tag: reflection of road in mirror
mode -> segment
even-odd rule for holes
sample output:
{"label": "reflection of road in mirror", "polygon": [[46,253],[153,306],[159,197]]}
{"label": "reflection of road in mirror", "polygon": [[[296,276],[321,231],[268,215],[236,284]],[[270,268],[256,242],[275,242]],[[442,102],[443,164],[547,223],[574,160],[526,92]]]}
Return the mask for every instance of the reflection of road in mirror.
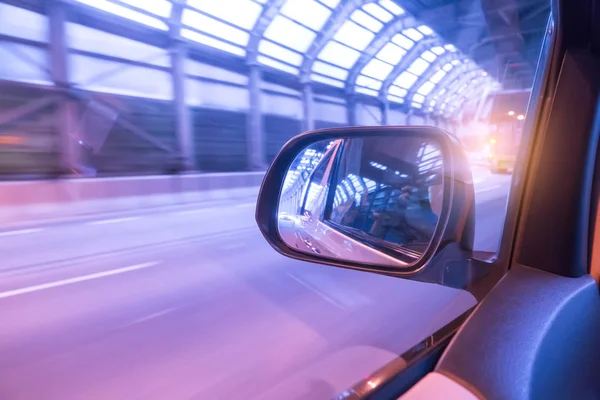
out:
{"label": "reflection of road in mirror", "polygon": [[443,200],[443,165],[441,152],[437,145],[429,140],[415,136],[391,137],[371,137],[320,142],[304,150],[292,163],[287,173],[279,205],[279,223],[280,235],[287,244],[301,251],[326,255],[336,258],[396,267],[406,267],[418,260],[429,245],[437,226]]}

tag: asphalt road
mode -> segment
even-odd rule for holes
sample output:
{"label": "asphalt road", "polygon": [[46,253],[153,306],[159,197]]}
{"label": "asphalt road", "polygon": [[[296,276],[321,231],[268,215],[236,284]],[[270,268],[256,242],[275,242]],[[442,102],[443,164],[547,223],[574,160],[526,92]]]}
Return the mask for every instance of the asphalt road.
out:
{"label": "asphalt road", "polygon": [[[203,208],[187,208],[158,213],[138,213],[117,218],[69,222],[0,233],[0,316],[0,399],[112,399],[228,399],[319,399],[333,396],[380,367],[475,304],[469,293],[440,286],[292,261],[276,254],[259,235],[253,221],[253,202],[241,202]],[[477,250],[494,250],[501,230],[510,176],[491,175],[484,170],[474,172],[477,194]]]}

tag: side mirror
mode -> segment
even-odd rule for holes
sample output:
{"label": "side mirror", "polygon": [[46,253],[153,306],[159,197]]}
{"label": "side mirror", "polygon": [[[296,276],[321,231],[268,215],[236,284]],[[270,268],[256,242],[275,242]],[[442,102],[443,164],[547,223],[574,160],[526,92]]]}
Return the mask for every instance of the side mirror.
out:
{"label": "side mirror", "polygon": [[469,277],[448,278],[462,268],[460,275],[464,275],[473,246],[474,226],[474,191],[472,177],[466,154],[458,140],[443,130],[431,127],[351,127],[319,130],[298,135],[289,141],[282,149],[265,176],[258,199],[256,218],[259,227],[266,240],[279,252],[289,257],[306,261],[413,278],[419,280],[464,287]]}

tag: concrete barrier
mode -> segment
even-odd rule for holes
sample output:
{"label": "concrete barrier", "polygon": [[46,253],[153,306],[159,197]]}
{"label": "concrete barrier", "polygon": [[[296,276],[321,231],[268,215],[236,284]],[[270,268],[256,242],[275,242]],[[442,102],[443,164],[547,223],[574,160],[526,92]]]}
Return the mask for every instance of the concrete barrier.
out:
{"label": "concrete barrier", "polygon": [[249,198],[257,195],[264,173],[260,172],[251,173],[215,173],[180,175],[107,178],[73,179],[63,180],[6,182],[0,184],[0,230],[5,226],[51,219],[152,208],[240,198]]}

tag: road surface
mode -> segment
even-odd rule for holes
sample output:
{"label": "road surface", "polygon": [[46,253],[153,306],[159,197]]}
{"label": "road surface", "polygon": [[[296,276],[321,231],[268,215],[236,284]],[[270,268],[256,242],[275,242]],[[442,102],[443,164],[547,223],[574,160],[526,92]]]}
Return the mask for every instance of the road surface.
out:
{"label": "road surface", "polygon": [[[253,202],[241,202],[201,208],[182,208],[163,212],[133,213],[129,216],[68,222],[0,233],[0,250],[3,254],[0,275],[0,355],[0,399],[112,399],[311,399],[330,398],[397,356],[471,306],[470,294],[440,286],[298,262],[277,255],[261,238],[253,222]],[[500,233],[510,177],[479,170],[474,175],[477,191],[477,249],[494,250]]]}

